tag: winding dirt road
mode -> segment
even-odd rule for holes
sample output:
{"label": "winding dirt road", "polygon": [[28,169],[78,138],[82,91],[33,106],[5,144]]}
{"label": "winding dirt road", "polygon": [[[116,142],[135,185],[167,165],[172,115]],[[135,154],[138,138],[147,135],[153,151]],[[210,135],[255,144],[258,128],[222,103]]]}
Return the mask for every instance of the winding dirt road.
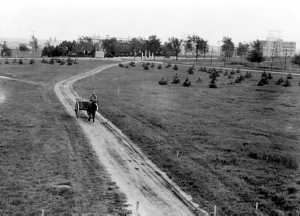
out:
{"label": "winding dirt road", "polygon": [[[190,197],[183,193],[177,185],[176,185],[147,158],[123,133],[104,117],[97,113],[95,122],[89,122],[86,117],[77,119],[79,124],[88,138],[100,161],[106,168],[110,174],[112,179],[127,196],[129,207],[133,214],[139,214],[142,216],[149,215],[153,216],[164,215],[208,215],[206,212],[198,208],[197,204],[193,203]],[[75,117],[74,106],[77,95],[72,86],[78,80],[83,79],[96,74],[110,67],[116,66],[118,64],[112,64],[100,67],[85,73],[74,76],[66,80],[61,81],[55,85],[55,91],[58,97],[70,115]],[[80,116],[87,115],[81,111]]]}

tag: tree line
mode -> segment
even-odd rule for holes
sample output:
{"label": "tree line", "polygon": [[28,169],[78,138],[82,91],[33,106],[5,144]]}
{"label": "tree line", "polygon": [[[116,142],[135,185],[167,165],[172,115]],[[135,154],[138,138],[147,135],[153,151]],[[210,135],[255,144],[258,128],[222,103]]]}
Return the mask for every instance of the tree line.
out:
{"label": "tree line", "polygon": [[[209,45],[208,40],[206,40],[197,35],[188,35],[186,39],[171,37],[164,44],[156,35],[152,35],[147,38],[135,37],[128,40],[119,40],[114,37],[102,40],[101,43],[92,41],[92,38],[85,36],[80,36],[77,41],[69,41],[65,40],[56,46],[53,46],[50,41],[46,42],[42,50],[42,56],[54,57],[57,56],[75,56],[79,57],[94,56],[96,51],[103,50],[106,57],[130,55],[135,57],[138,56],[154,56],[154,60],[156,56],[163,56],[167,58],[174,55],[178,61],[179,54],[184,54],[186,57],[191,56],[195,57],[197,62],[199,56],[203,55],[205,59],[205,54],[209,52]],[[261,62],[265,60],[263,55],[262,48],[260,41],[257,40],[250,44],[244,43],[239,43],[236,49],[237,55],[252,62]],[[232,58],[235,48],[232,38],[228,37],[223,37],[221,48],[223,52],[222,56],[224,61],[229,60]],[[5,41],[1,46],[1,56],[11,56],[11,50],[7,45]],[[33,52],[36,52],[39,47],[37,38],[32,36],[29,46]],[[19,44],[19,50],[22,52],[30,50],[27,45],[22,43],[23,44]]]}

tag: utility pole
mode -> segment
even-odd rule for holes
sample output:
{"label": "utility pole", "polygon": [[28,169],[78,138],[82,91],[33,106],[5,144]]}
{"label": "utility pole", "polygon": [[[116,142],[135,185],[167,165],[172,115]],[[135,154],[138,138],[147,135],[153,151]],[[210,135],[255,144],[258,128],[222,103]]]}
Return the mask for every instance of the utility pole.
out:
{"label": "utility pole", "polygon": [[285,71],[286,69],[286,63],[287,53],[287,49],[286,49],[285,62]]}
{"label": "utility pole", "polygon": [[211,54],[211,59],[210,66],[212,66],[212,55],[213,51],[213,47],[212,45]]}

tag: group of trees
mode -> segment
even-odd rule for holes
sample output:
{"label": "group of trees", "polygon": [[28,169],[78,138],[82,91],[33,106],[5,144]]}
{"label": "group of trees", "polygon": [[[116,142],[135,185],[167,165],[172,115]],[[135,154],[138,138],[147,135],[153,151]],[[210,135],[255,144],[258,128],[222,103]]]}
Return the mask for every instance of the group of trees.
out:
{"label": "group of trees", "polygon": [[99,49],[99,43],[97,43],[93,42],[92,38],[84,36],[81,36],[76,42],[75,40],[71,41],[64,41],[58,45],[57,46],[53,46],[50,41],[45,42],[45,46],[42,50],[42,55],[45,56],[51,57],[56,56],[92,56],[94,55],[96,50]]}

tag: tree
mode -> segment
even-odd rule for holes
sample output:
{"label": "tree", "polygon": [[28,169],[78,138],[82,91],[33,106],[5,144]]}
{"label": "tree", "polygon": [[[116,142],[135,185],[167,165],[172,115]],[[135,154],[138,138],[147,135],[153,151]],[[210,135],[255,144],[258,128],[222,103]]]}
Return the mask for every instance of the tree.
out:
{"label": "tree", "polygon": [[186,56],[186,62],[188,58],[188,54],[191,53],[192,53],[193,49],[194,51],[192,40],[188,38],[185,42],[184,40],[184,49]]}
{"label": "tree", "polygon": [[150,51],[153,53],[154,59],[155,60],[156,51],[157,52],[158,52],[161,45],[161,42],[159,38],[158,39],[156,35],[151,35],[153,36],[149,36],[148,45],[150,46],[148,46]]}
{"label": "tree", "polygon": [[297,55],[296,53],[292,58],[291,61],[294,65],[295,64],[300,65],[300,54]]}
{"label": "tree", "polygon": [[24,52],[29,51],[29,49],[26,44],[22,43],[19,44],[19,49],[23,54],[23,59],[24,57]]}
{"label": "tree", "polygon": [[172,52],[172,47],[171,43],[167,42],[165,42],[161,48],[162,55],[164,56],[164,60],[165,62],[165,58],[169,58],[171,56]]}
{"label": "tree", "polygon": [[171,50],[176,57],[177,62],[178,60],[178,55],[181,51],[181,45],[183,40],[181,39],[176,38],[172,37],[168,39],[170,40],[169,41],[171,49]]}
{"label": "tree", "polygon": [[0,44],[1,50],[1,56],[4,56],[2,55],[7,56],[11,56],[11,50],[7,45],[5,40],[3,44]]}
{"label": "tree", "polygon": [[130,42],[129,43],[129,48],[130,52],[132,52],[134,56],[134,59],[136,55],[136,51],[137,53],[140,49],[141,51],[142,43],[141,41],[143,40],[140,38],[132,38]]}
{"label": "tree", "polygon": [[241,61],[244,55],[245,57],[246,55],[249,50],[249,44],[245,43],[246,44],[240,43],[239,44],[239,45],[237,49],[237,55],[241,57]]}
{"label": "tree", "polygon": [[35,53],[39,47],[38,45],[38,41],[37,38],[33,37],[35,36],[33,34],[32,39],[29,43],[30,47],[31,46],[33,52],[33,56],[35,59]]}
{"label": "tree", "polygon": [[223,37],[223,41],[222,39],[223,45],[221,46],[222,52],[223,50],[225,55],[224,58],[225,56],[224,60],[226,60],[226,57],[229,61],[230,59],[233,55],[234,49],[234,43],[233,43],[231,38],[227,37]]}
{"label": "tree", "polygon": [[207,40],[201,39],[198,43],[200,44],[198,45],[199,47],[200,54],[204,54],[204,58],[205,60],[205,55],[209,50],[209,45]]}
{"label": "tree", "polygon": [[101,44],[101,47],[107,56],[107,54],[115,53],[116,48],[118,44],[118,42],[116,38],[110,38],[112,39],[107,39],[103,40]]}
{"label": "tree", "polygon": [[203,39],[197,35],[191,35],[193,36],[188,36],[188,39],[194,44],[196,56],[196,61],[197,61],[199,54],[204,54],[204,58],[205,58],[205,54],[209,51],[209,48],[208,41]]}
{"label": "tree", "polygon": [[265,60],[265,57],[264,59],[261,43],[259,40],[257,40],[252,43],[251,44],[252,49],[247,57],[247,60],[251,61],[249,62],[254,62],[259,63]]}

